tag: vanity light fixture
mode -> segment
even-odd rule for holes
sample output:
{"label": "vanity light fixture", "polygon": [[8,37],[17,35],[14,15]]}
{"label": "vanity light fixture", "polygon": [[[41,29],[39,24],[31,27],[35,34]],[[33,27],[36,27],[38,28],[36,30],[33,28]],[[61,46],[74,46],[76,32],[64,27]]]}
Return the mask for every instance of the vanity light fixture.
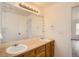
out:
{"label": "vanity light fixture", "polygon": [[30,11],[38,14],[39,13],[38,10],[35,9],[29,6],[25,5],[21,3],[19,3],[19,6]]}

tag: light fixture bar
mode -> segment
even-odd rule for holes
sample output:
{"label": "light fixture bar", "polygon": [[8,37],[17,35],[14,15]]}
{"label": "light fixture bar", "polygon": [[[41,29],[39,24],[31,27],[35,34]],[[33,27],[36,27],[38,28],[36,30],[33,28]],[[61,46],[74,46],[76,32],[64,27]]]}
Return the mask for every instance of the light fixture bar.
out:
{"label": "light fixture bar", "polygon": [[25,9],[27,9],[33,12],[38,13],[38,11],[34,9],[29,6],[27,6],[21,3],[19,3],[19,6]]}

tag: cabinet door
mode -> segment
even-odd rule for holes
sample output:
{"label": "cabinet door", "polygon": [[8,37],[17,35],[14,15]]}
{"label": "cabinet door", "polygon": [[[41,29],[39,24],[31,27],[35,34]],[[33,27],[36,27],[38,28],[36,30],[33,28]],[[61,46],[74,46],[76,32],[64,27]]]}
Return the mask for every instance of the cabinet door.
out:
{"label": "cabinet door", "polygon": [[45,52],[42,52],[38,54],[37,53],[36,57],[45,57]]}
{"label": "cabinet door", "polygon": [[49,44],[51,44],[51,51],[50,49],[51,53],[51,57],[54,56],[54,47],[55,49],[54,45],[54,41],[53,41]]}
{"label": "cabinet door", "polygon": [[25,57],[35,57],[35,50],[31,50],[31,51],[25,53],[24,56]]}
{"label": "cabinet door", "polygon": [[45,57],[45,45],[42,46],[37,48],[36,51],[36,56],[39,57]]}
{"label": "cabinet door", "polygon": [[50,57],[51,51],[50,47],[50,43],[47,43],[46,46],[46,57]]}

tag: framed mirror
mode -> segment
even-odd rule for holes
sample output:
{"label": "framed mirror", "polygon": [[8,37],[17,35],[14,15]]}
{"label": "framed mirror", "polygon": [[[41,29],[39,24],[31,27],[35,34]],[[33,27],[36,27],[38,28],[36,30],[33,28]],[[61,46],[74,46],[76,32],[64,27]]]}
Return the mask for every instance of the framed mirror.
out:
{"label": "framed mirror", "polygon": [[4,42],[8,42],[17,40],[30,39],[34,38],[35,37],[43,38],[44,36],[44,21],[43,16],[33,14],[24,10],[22,10],[14,6],[7,3],[1,3],[1,11],[0,9],[1,14],[0,19],[1,17],[0,22],[0,26],[1,24],[0,29],[0,30],[2,34],[3,38],[2,40],[3,44]]}

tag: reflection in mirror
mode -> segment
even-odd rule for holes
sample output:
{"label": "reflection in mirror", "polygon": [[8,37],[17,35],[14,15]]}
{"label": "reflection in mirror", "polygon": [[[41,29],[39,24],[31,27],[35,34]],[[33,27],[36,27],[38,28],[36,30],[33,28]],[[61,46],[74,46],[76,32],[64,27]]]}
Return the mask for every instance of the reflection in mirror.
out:
{"label": "reflection in mirror", "polygon": [[1,23],[1,27],[0,30],[3,36],[2,42],[8,42],[17,40],[30,39],[36,37],[43,38],[44,36],[44,25],[43,27],[44,23],[43,16],[36,15],[31,13],[24,10],[21,10],[21,9],[7,3],[2,3],[1,6],[1,11],[2,15],[1,16],[1,21],[0,19]]}
{"label": "reflection in mirror", "polygon": [[79,23],[76,23],[76,35],[79,35]]}

